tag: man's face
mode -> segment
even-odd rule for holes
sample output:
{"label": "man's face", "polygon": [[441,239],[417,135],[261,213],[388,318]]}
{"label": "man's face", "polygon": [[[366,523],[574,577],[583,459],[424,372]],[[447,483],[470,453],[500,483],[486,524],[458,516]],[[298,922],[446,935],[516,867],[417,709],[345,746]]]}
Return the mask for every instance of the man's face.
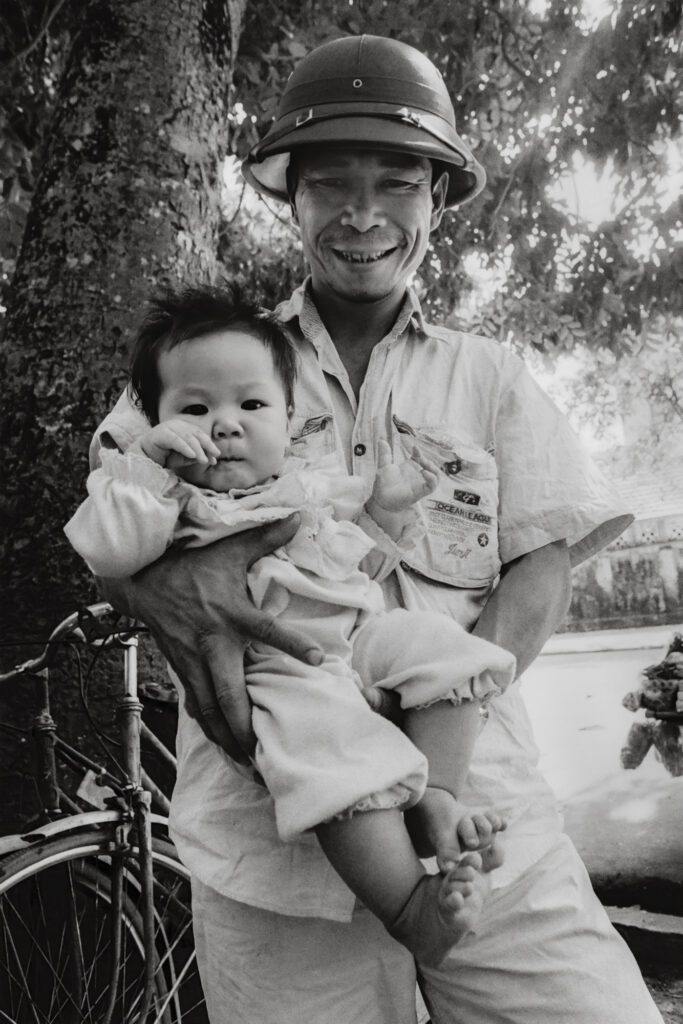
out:
{"label": "man's face", "polygon": [[405,291],[407,281],[423,260],[431,232],[442,219],[447,179],[445,175],[433,184],[431,165],[427,159],[410,155],[362,149],[329,148],[325,150],[303,150],[298,156],[298,179],[293,205],[294,218],[300,229],[303,249],[311,271],[314,294],[359,303],[370,303],[388,299],[400,301]]}

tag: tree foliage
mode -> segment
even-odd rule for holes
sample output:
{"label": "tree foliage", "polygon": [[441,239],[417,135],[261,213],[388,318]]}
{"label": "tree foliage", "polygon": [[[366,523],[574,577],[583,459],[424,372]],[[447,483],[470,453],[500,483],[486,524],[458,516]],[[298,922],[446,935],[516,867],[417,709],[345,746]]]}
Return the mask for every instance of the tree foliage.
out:
{"label": "tree foliage", "polygon": [[[405,0],[399,5],[376,0],[250,5],[236,73],[235,94],[245,113],[232,145],[241,156],[264,130],[295,62],[313,46],[340,35],[365,31],[397,37],[424,50],[440,68],[454,99],[458,126],[488,171],[487,189],[474,202],[443,221],[420,279],[426,300],[435,316],[463,317],[463,300],[473,288],[472,266],[487,269],[494,283],[467,309],[475,328],[553,357],[579,344],[620,351],[624,331],[637,331],[656,313],[680,313],[682,262],[679,193],[667,197],[663,183],[680,153],[680,2],[625,0],[595,26],[583,21],[581,3],[551,2],[546,6],[506,2],[473,4],[467,0]],[[597,223],[587,222],[571,210],[566,199],[569,184],[583,164],[612,173],[614,201]],[[251,204],[243,221],[235,217],[231,229],[248,228]],[[255,260],[250,266],[257,282],[262,274]],[[269,270],[267,286],[278,292]]]}
{"label": "tree foliage", "polygon": [[[61,529],[83,482],[88,435],[124,380],[129,331],[151,286],[172,276],[235,277],[271,306],[300,280],[305,270],[287,210],[248,193],[236,172],[240,160],[266,128],[294,64],[315,45],[341,35],[368,32],[397,37],[425,51],[441,70],[454,99],[458,126],[488,171],[487,188],[475,201],[442,221],[417,282],[432,317],[471,325],[548,361],[579,347],[597,354],[597,366],[646,345],[652,325],[682,314],[680,198],[669,186],[680,152],[680,68],[681,0],[621,0],[598,24],[587,21],[580,1],[444,0],[251,0],[243,24],[241,0],[110,0],[7,0],[0,15],[0,305],[8,307],[3,345],[9,382],[2,436],[7,453],[4,507],[16,585],[26,586],[65,571]],[[575,178],[581,191],[584,165],[604,172],[614,185],[603,215],[589,219],[573,208],[568,183]],[[78,464],[65,489],[62,474]],[[228,156],[221,187],[218,162]]]}

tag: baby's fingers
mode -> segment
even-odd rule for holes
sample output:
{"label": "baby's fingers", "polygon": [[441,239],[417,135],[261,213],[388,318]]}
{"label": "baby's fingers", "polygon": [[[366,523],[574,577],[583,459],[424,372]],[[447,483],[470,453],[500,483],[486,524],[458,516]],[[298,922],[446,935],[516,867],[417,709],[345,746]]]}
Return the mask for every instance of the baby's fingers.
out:
{"label": "baby's fingers", "polygon": [[209,463],[214,464],[217,457],[220,453],[218,448],[207,434],[197,428],[188,426],[187,430],[174,424],[170,440],[172,450],[191,461],[204,464]]}
{"label": "baby's fingers", "polygon": [[391,449],[388,443],[385,439],[380,439],[378,442],[377,457],[377,469],[380,470],[384,469],[392,463],[392,456]]}
{"label": "baby's fingers", "polygon": [[439,477],[439,467],[437,463],[425,455],[414,445],[411,455],[411,459],[420,469],[423,480],[429,487],[430,492],[436,487]]}

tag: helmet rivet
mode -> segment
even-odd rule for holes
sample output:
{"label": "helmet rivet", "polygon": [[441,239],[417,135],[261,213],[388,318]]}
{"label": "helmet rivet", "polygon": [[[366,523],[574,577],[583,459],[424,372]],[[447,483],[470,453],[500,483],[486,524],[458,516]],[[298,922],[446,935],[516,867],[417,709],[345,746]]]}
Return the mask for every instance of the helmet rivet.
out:
{"label": "helmet rivet", "polygon": [[353,87],[356,88],[361,88],[363,84],[363,83],[362,79],[357,78],[353,80]]}

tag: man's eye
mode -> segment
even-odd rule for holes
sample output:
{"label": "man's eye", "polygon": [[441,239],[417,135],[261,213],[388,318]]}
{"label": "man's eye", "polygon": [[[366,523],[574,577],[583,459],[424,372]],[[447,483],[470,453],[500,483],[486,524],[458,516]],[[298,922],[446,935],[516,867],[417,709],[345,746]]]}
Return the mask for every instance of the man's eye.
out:
{"label": "man's eye", "polygon": [[197,403],[185,406],[181,411],[184,414],[194,416],[200,416],[206,414],[208,410],[206,405]]}
{"label": "man's eye", "polygon": [[390,179],[385,184],[387,188],[400,191],[417,191],[422,183],[410,180],[396,179]]}
{"label": "man's eye", "polygon": [[242,403],[241,407],[248,411],[257,410],[264,407],[265,403],[257,399],[248,399]]}
{"label": "man's eye", "polygon": [[315,187],[330,189],[335,189],[343,187],[342,179],[330,177],[331,178],[321,178],[309,180],[309,184]]}

